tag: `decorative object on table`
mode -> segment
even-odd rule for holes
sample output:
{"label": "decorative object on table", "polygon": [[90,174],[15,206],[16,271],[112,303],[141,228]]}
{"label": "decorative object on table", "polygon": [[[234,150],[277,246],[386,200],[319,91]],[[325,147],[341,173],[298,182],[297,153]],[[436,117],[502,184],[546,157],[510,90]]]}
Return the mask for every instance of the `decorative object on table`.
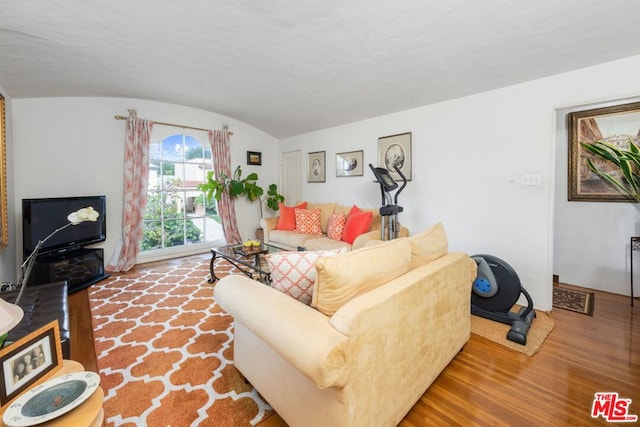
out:
{"label": "decorative object on table", "polygon": [[251,151],[247,151],[247,165],[262,165],[262,153],[260,152]]}
{"label": "decorative object on table", "polygon": [[90,397],[98,388],[100,381],[100,376],[93,372],[73,372],[49,380],[31,389],[16,399],[5,411],[3,418],[5,425],[13,427],[25,427],[40,424],[54,419],[68,412],[77,407]]}
{"label": "decorative object on table", "polygon": [[378,166],[387,169],[395,181],[400,181],[401,177],[395,172],[395,166],[399,168],[409,182],[412,178],[412,158],[411,147],[412,133],[407,133],[392,135],[378,138]]}
{"label": "decorative object on table", "polygon": [[257,240],[246,240],[240,249],[239,253],[245,256],[254,255],[259,252],[263,251],[261,241]]}
{"label": "decorative object on table", "polygon": [[358,151],[355,151],[339,153],[336,154],[336,177],[363,176],[363,149]]}
{"label": "decorative object on table", "polygon": [[575,289],[571,289],[554,285],[553,288],[553,307],[564,309],[591,316],[593,316],[595,301],[595,293]]}
{"label": "decorative object on table", "polygon": [[326,151],[319,151],[317,152],[312,152],[308,153],[308,165],[307,182],[311,183],[314,182],[320,183],[324,183],[326,179],[326,168],[325,159]]}
{"label": "decorative object on table", "polygon": [[[632,103],[568,113],[569,146],[568,159],[568,201],[596,201],[600,202],[623,201],[639,201],[637,184],[639,183],[638,174],[639,157],[637,155],[637,147],[640,143],[640,102]],[[622,177],[628,178],[632,177],[635,184],[631,188],[622,181]]]}
{"label": "decorative object on table", "polygon": [[7,190],[6,179],[6,133],[5,110],[5,99],[0,93],[0,247],[4,247],[8,245],[8,226]]}
{"label": "decorative object on table", "polygon": [[58,320],[55,320],[6,347],[0,351],[0,406],[4,406],[15,398],[28,388],[45,380],[62,367],[62,353]]}
{"label": "decorative object on table", "polygon": [[207,174],[207,182],[199,185],[197,190],[204,191],[208,200],[214,199],[218,202],[226,190],[232,198],[236,198],[240,196],[245,196],[251,201],[258,201],[259,213],[262,220],[263,214],[262,205],[265,201],[270,210],[277,211],[279,208],[278,202],[284,202],[284,196],[278,193],[277,184],[269,184],[266,196],[263,188],[257,184],[258,178],[258,174],[254,172],[242,179],[242,171],[240,166],[237,166],[232,177],[224,175],[219,179],[215,179],[211,170]]}
{"label": "decorative object on table", "polygon": [[4,299],[0,298],[0,347],[1,349],[7,337],[7,333],[13,328],[22,320],[24,313],[21,307],[11,303],[5,301]]}
{"label": "decorative object on table", "polygon": [[[68,223],[56,229],[43,239],[39,240],[36,246],[29,256],[24,261],[21,266],[21,276],[18,282],[18,286],[22,290],[27,281],[33,267],[35,261],[42,245],[59,232],[71,226],[75,226],[83,222],[89,221],[93,222],[97,221],[99,214],[91,205],[71,213],[67,217]],[[21,292],[16,299],[19,301],[21,296]]]}

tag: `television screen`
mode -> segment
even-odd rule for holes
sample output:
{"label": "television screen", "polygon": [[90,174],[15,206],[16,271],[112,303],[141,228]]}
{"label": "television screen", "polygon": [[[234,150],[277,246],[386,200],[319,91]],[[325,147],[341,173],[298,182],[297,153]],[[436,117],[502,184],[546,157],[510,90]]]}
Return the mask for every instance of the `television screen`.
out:
{"label": "television screen", "polygon": [[104,241],[106,237],[106,196],[96,196],[22,199],[23,223],[23,253],[25,258],[34,250],[40,240],[44,239],[59,228],[69,223],[67,216],[71,213],[89,206],[93,207],[99,214],[97,221],[88,221],[67,227],[53,236],[43,244],[38,255],[55,252],[59,253],[94,243]]}

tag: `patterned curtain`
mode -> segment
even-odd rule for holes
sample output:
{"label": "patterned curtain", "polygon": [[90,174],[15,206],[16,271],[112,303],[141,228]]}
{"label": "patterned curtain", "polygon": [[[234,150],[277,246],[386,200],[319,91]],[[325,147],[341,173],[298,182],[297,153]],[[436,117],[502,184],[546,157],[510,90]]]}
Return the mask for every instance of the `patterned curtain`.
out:
{"label": "patterned curtain", "polygon": [[[213,131],[209,130],[208,135],[212,150],[214,176],[219,178],[223,174],[227,176],[231,176],[231,160],[229,144],[229,133],[226,131]],[[220,216],[226,241],[230,244],[236,244],[241,242],[241,239],[236,219],[234,199],[225,191],[217,205],[218,213]]]}
{"label": "patterned curtain", "polygon": [[122,228],[122,234],[106,270],[114,272],[129,271],[136,263],[136,259],[140,249],[140,243],[142,239],[144,226],[143,222],[147,199],[147,186],[149,162],[148,157],[150,138],[153,122],[137,118],[135,112],[130,109],[126,129],[124,168],[124,194]]}

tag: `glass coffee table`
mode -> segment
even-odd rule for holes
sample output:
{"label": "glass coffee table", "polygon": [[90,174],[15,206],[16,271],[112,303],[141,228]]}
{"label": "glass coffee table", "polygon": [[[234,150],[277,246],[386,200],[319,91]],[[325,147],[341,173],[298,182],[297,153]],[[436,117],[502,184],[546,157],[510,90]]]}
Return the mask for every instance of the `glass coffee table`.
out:
{"label": "glass coffee table", "polygon": [[251,250],[245,250],[242,244],[227,245],[211,249],[212,257],[210,264],[210,274],[209,283],[215,283],[219,278],[215,275],[214,264],[216,259],[221,258],[226,260],[239,270],[250,278],[255,279],[266,284],[270,284],[270,271],[267,263],[263,255],[286,250],[266,243],[261,243],[260,247],[256,247]]}

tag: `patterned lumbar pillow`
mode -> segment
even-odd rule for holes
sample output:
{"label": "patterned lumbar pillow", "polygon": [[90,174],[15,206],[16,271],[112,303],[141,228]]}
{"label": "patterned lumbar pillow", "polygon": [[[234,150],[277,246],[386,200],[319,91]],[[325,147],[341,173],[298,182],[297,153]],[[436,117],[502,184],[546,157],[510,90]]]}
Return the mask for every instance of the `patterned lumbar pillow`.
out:
{"label": "patterned lumbar pillow", "polygon": [[265,255],[271,272],[272,287],[292,297],[305,304],[309,305],[311,301],[313,293],[313,286],[317,275],[315,265],[315,261],[321,257],[333,256],[340,253],[347,252],[346,248],[331,250],[309,251],[290,252],[284,251]]}

